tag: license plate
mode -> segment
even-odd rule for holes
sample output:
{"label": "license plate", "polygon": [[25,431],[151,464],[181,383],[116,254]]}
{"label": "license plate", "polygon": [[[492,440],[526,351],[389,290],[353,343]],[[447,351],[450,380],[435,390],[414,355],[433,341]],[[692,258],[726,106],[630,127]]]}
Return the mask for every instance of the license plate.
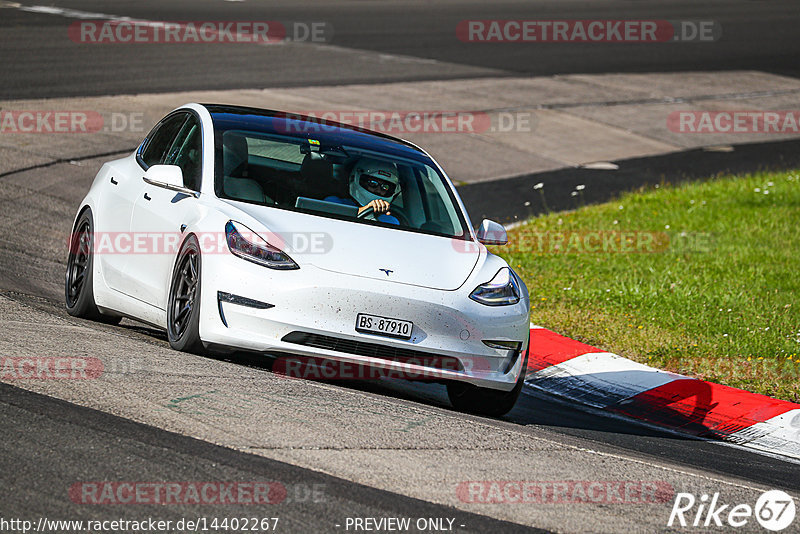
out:
{"label": "license plate", "polygon": [[375,334],[404,339],[410,339],[413,326],[413,322],[402,320],[389,318],[361,313],[357,315],[356,326],[356,330],[360,332]]}

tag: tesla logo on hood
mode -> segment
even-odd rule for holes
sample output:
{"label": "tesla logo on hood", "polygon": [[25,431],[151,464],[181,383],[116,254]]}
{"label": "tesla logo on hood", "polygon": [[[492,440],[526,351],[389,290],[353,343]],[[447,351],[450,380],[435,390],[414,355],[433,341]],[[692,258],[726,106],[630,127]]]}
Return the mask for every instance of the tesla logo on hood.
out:
{"label": "tesla logo on hood", "polygon": [[378,269],[383,272],[388,276],[394,271],[392,270],[380,268],[382,269]]}

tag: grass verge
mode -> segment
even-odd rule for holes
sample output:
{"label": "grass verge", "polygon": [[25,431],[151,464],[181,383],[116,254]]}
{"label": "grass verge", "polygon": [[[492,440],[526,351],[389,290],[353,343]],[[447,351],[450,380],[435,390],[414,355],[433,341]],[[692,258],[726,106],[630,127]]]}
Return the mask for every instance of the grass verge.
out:
{"label": "grass verge", "polygon": [[[509,232],[510,245],[494,250],[508,260],[527,283],[531,294],[533,322],[587,343],[652,366],[800,403],[800,175],[800,171],[719,178],[676,186],[663,185],[624,195],[614,202],[538,217]],[[587,184],[574,194],[578,202],[592,185]]]}

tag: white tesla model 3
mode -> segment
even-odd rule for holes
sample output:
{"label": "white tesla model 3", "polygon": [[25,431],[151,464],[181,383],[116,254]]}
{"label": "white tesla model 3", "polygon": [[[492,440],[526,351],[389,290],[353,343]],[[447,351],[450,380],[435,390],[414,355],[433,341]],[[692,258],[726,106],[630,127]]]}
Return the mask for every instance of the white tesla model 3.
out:
{"label": "white tesla model 3", "polygon": [[454,187],[439,165],[423,150],[408,142],[378,133],[278,112],[232,106],[188,104],[175,110],[158,123],[131,156],[104,163],[79,208],[72,230],[65,285],[66,306],[71,315],[114,323],[123,315],[166,329],[171,346],[177,350],[240,349],[276,356],[314,357],[443,382],[456,409],[500,416],[513,408],[524,380],[529,338],[529,298],[526,286],[504,260],[490,253],[484,245],[506,243],[505,229],[486,219],[475,231]]}

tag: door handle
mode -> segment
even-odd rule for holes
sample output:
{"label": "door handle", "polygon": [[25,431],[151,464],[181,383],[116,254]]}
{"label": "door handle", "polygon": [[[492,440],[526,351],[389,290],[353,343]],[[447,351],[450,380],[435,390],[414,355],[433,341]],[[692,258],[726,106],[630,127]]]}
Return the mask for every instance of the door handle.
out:
{"label": "door handle", "polygon": [[117,185],[118,183],[118,181],[112,176],[110,180],[113,185]]}
{"label": "door handle", "polygon": [[146,193],[144,193],[144,199],[150,201],[151,199],[151,197]]}

